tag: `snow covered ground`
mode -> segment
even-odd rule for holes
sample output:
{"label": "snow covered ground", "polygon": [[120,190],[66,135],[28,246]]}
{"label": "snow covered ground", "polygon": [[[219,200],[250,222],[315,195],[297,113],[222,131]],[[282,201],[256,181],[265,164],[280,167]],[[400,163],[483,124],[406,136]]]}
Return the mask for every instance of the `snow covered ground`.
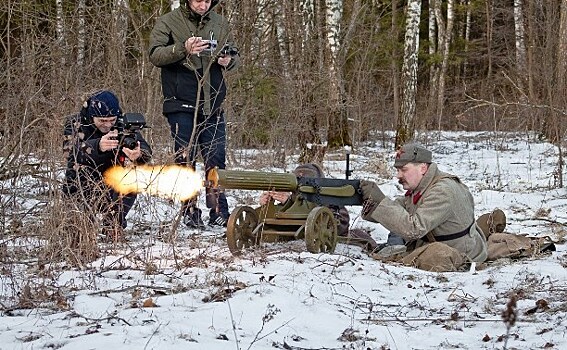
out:
{"label": "snow covered ground", "polygon": [[[142,195],[130,216],[129,242],[116,246],[101,244],[102,257],[81,269],[66,266],[46,277],[34,262],[23,263],[16,274],[0,270],[0,349],[303,349],[567,349],[567,254],[563,239],[567,222],[567,190],[557,187],[558,149],[552,145],[535,141],[525,134],[445,132],[421,136],[442,170],[458,175],[474,194],[477,216],[500,207],[507,215],[507,232],[537,236],[548,235],[558,240],[557,252],[518,261],[502,260],[490,264],[485,269],[467,272],[433,273],[372,260],[359,247],[339,244],[334,254],[313,254],[306,251],[304,241],[268,244],[235,258],[229,251],[221,229],[198,231],[180,227],[175,238],[163,234],[178,210],[178,204]],[[352,150],[352,178],[376,180],[386,195],[395,196],[404,193],[393,176],[391,147],[386,150],[378,144],[370,143]],[[19,293],[54,293],[56,302],[30,308],[12,308],[16,286],[32,286]],[[352,227],[369,228],[376,240],[384,240],[388,234],[382,226],[361,220],[359,207],[349,207]],[[344,173],[344,156],[340,153],[328,154],[324,166],[328,176],[342,178]],[[233,190],[228,193],[230,207],[253,203],[259,192]],[[511,326],[503,321],[502,314],[512,295],[517,296],[517,321]],[[255,151],[241,150],[241,164],[231,164],[231,168],[247,169],[246,159],[255,155]],[[34,198],[20,199],[32,207]],[[286,170],[292,170],[295,163],[292,157]],[[274,167],[256,170],[284,171]],[[204,194],[200,204],[204,208]]]}

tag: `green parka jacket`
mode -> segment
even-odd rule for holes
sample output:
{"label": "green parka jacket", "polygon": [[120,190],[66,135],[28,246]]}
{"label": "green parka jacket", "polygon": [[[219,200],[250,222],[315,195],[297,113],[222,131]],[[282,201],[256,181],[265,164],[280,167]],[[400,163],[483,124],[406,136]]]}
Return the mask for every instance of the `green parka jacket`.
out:
{"label": "green parka jacket", "polygon": [[[224,71],[233,69],[239,65],[239,54],[231,55],[231,62],[226,68],[218,64],[217,60],[223,48],[229,47],[237,51],[228,21],[213,10],[219,1],[213,0],[209,11],[201,16],[188,9],[187,1],[183,1],[180,7],[160,17],[157,21],[150,35],[149,56],[151,63],[161,68],[161,74],[162,90],[164,99],[163,110],[164,114],[175,112],[193,112],[197,105],[201,114],[208,115],[217,113],[220,109],[226,95],[226,87],[224,77]],[[185,41],[192,36],[217,41],[217,47],[211,52],[188,56],[184,45]],[[203,85],[199,88],[199,80]]]}

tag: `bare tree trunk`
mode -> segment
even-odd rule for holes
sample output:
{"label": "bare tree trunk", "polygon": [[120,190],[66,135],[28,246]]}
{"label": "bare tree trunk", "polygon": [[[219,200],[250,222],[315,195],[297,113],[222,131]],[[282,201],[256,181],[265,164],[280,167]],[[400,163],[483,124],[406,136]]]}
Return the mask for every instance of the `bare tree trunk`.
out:
{"label": "bare tree trunk", "polygon": [[465,42],[464,44],[465,46],[464,51],[465,53],[463,63],[463,75],[466,77],[468,73],[468,66],[469,62],[467,58],[469,51],[469,46],[471,30],[472,20],[471,21],[472,15],[472,6],[468,0],[462,0],[463,6],[466,6],[465,32],[464,38]]}
{"label": "bare tree trunk", "polygon": [[85,0],[78,0],[77,8],[78,14],[78,27],[77,50],[77,64],[79,76],[83,76],[82,75],[84,67],[85,57],[86,34],[85,23],[85,6],[86,8]]}
{"label": "bare tree trunk", "polygon": [[113,12],[113,16],[115,21],[116,29],[115,31],[119,39],[119,49],[126,48],[127,44],[126,42],[129,30],[128,12],[130,7],[129,4],[129,0],[115,0],[114,5]]}
{"label": "bare tree trunk", "polygon": [[[428,25],[429,53],[430,57],[434,57],[438,49],[438,35],[441,35],[443,28],[440,28],[440,33],[437,32],[436,13],[435,7],[440,5],[440,0],[429,0]],[[436,101],[439,73],[439,65],[435,62],[430,64],[429,73],[429,85],[428,108],[428,115],[433,113],[437,110]]]}
{"label": "bare tree trunk", "polygon": [[[400,72],[398,63],[399,57],[399,53],[396,45],[394,45],[393,48],[392,56],[390,65],[391,67],[393,79],[393,102],[394,116],[395,120],[399,120],[400,116]],[[392,38],[398,38],[399,33],[397,21],[398,15],[397,0],[392,0],[392,15],[391,30]]]}
{"label": "bare tree trunk", "polygon": [[349,128],[346,110],[342,101],[344,94],[344,89],[341,71],[342,61],[339,56],[340,42],[340,26],[343,10],[343,0],[326,0],[326,13],[327,35],[328,49],[330,52],[330,58],[328,68],[330,85],[329,94],[328,132],[327,136],[328,146],[334,148],[346,145],[351,145],[351,141],[349,135]]}
{"label": "bare tree trunk", "polygon": [[525,33],[523,7],[522,0],[514,0],[514,14],[515,36],[516,60],[517,78],[516,82],[520,93],[520,101],[525,104],[527,101],[525,89],[525,80],[524,75],[527,70],[527,58],[524,34]]}
{"label": "bare tree trunk", "polygon": [[[437,92],[437,106],[438,128],[441,129],[441,123],[443,118],[443,114],[445,95],[445,81],[448,68],[450,46],[452,39],[452,34],[454,22],[454,15],[453,8],[454,0],[447,0],[447,17],[446,28],[442,31],[443,35],[441,39],[442,45],[439,47],[443,49],[442,56],[442,62],[439,77],[439,82]],[[442,22],[438,22],[438,27],[442,26]],[[436,16],[438,21],[442,17]],[[441,31],[439,31],[440,35]]]}
{"label": "bare tree trunk", "polygon": [[417,88],[417,76],[419,43],[419,31],[421,8],[421,0],[409,0],[406,23],[406,30],[404,44],[404,56],[402,68],[402,102],[400,118],[397,129],[396,138],[396,146],[399,146],[412,139],[415,133],[416,104]]}
{"label": "bare tree trunk", "polygon": [[[567,99],[565,95],[565,90],[567,86],[566,78],[567,60],[567,0],[562,0],[560,7],[560,22],[559,27],[557,53],[556,76],[556,91],[561,92],[556,94],[556,100],[554,103],[555,107],[561,110],[565,110],[567,103]],[[560,154],[559,157],[557,173],[559,187],[563,187],[563,170],[564,166],[563,161],[562,146],[562,142],[565,137],[565,117],[554,111],[554,124],[551,130],[555,129],[555,137]]]}
{"label": "bare tree trunk", "polygon": [[298,97],[314,103],[319,102],[319,105],[304,109],[300,113],[302,120],[303,129],[300,133],[301,151],[299,158],[299,163],[316,162],[320,162],[323,158],[326,151],[326,140],[328,133],[328,117],[327,112],[329,108],[325,105],[320,106],[322,101],[318,101],[315,90],[313,91],[313,81],[303,79],[305,68],[317,72],[324,72],[324,57],[329,56],[329,48],[325,30],[326,26],[320,12],[325,0],[301,0],[300,7],[302,15],[303,27],[306,29],[302,37],[301,46],[294,54],[295,62],[302,62],[303,68],[295,68],[294,77],[299,80],[297,85],[300,94]]}
{"label": "bare tree trunk", "polygon": [[[567,52],[567,1],[563,0],[561,3],[560,12],[560,23],[558,37],[557,55],[556,74],[556,78],[557,84],[556,91],[565,91],[566,86]],[[557,94],[562,96],[562,100],[560,101],[562,105],[557,107],[565,107],[565,94]]]}
{"label": "bare tree trunk", "polygon": [[287,14],[285,10],[285,3],[279,2],[275,4],[276,9],[276,13],[281,14],[274,16],[275,27],[276,31],[277,48],[279,52],[279,57],[281,58],[281,62],[284,76],[289,77],[291,66],[290,57],[289,53],[287,49],[286,40],[289,36],[286,30],[285,23],[287,18]]}
{"label": "bare tree trunk", "polygon": [[63,11],[63,0],[56,0],[56,37],[57,47],[61,50],[58,50],[58,55],[60,55],[59,62],[63,68],[65,64],[65,57],[64,53],[67,52],[65,41],[65,33],[64,29],[65,27]]}
{"label": "bare tree trunk", "polygon": [[[124,81],[123,73],[126,67],[125,60],[125,55],[128,51],[127,40],[129,29],[128,13],[129,9],[129,0],[114,0],[112,11],[112,31],[115,35],[110,40],[114,42],[112,46],[113,50],[117,54],[110,54],[108,59],[112,68],[107,70],[108,74],[108,81],[112,81],[113,77],[118,77],[119,81]],[[121,91],[121,95],[125,95],[126,91]]]}
{"label": "bare tree trunk", "polygon": [[534,11],[534,5],[532,1],[528,1],[527,12],[527,26],[528,36],[527,34],[529,44],[527,48],[527,76],[528,92],[529,100],[534,101],[536,100],[536,96],[534,88],[534,53],[536,37],[536,33]]}
{"label": "bare tree trunk", "polygon": [[492,0],[486,0],[485,4],[486,14],[486,32],[487,64],[487,70],[486,77],[488,81],[492,78],[492,49],[493,31],[493,27]]}

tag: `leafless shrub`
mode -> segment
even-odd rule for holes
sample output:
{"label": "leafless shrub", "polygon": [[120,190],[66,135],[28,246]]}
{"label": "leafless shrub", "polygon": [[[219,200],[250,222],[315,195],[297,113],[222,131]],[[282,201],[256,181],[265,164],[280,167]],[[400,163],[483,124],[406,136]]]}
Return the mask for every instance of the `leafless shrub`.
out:
{"label": "leafless shrub", "polygon": [[65,261],[73,266],[81,266],[96,259],[99,255],[98,240],[99,224],[96,220],[96,212],[91,208],[83,206],[69,198],[62,198],[51,205],[50,215],[45,216],[42,224],[44,231],[46,244],[42,252],[40,260],[42,264],[56,263],[61,261]]}

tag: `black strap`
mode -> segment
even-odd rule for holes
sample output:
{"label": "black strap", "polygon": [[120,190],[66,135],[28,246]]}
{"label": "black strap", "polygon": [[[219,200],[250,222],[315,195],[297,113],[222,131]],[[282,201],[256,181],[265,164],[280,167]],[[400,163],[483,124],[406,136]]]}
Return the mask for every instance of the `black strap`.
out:
{"label": "black strap", "polygon": [[[440,242],[452,240],[457,239],[463,237],[469,233],[471,228],[474,223],[474,220],[473,223],[470,225],[464,230],[460,232],[452,234],[446,235],[434,236],[434,240]],[[430,239],[429,238],[427,234],[426,236],[422,237],[422,240],[427,241],[425,242],[431,243]]]}

